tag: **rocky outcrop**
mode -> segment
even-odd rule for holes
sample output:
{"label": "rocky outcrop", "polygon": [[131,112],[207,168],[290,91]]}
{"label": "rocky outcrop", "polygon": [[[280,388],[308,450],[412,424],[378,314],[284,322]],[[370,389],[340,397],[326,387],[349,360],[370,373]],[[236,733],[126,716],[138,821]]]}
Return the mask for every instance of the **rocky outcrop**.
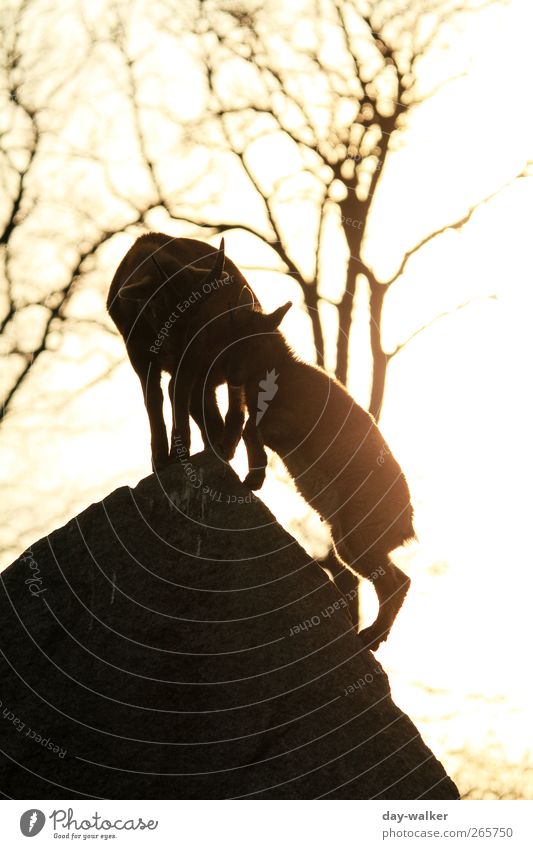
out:
{"label": "rocky outcrop", "polygon": [[406,715],[392,702],[386,675],[372,654],[362,650],[337,588],[255,496],[243,488],[233,471],[205,452],[193,458],[191,466],[177,465],[143,480],[135,489],[121,488],[33,546],[1,575],[0,790],[13,798],[309,798],[454,799],[458,791]]}

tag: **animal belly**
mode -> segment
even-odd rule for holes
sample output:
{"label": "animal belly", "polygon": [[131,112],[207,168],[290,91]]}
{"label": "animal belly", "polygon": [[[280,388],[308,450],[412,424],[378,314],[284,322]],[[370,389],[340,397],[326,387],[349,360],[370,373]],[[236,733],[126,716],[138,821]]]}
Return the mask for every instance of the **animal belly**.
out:
{"label": "animal belly", "polygon": [[328,523],[334,522],[339,510],[341,501],[338,484],[329,473],[323,471],[311,460],[302,457],[293,452],[280,455],[293,479],[298,490],[311,507]]}
{"label": "animal belly", "polygon": [[346,463],[341,469],[330,467],[326,471],[296,452],[290,453],[281,456],[299,491],[312,508],[329,524],[341,526],[344,534],[352,534],[365,549],[376,546],[391,550],[400,545],[414,533],[412,526],[412,510],[408,489],[401,471],[393,476],[379,469],[366,468],[365,464]]}
{"label": "animal belly", "polygon": [[368,549],[375,547],[390,551],[400,545],[414,534],[412,523],[412,508],[408,489],[401,471],[396,478],[385,475],[381,480],[379,473],[370,474],[353,494],[345,506],[345,515],[349,522],[345,521],[345,525],[350,527],[361,543]]}

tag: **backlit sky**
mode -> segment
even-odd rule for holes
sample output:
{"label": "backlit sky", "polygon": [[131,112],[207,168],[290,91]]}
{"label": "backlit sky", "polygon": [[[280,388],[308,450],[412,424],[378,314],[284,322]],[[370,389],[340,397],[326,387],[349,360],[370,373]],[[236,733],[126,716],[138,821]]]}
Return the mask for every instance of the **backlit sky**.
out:
{"label": "backlit sky", "polygon": [[[390,672],[395,700],[418,722],[427,741],[448,764],[465,747],[515,764],[528,762],[533,698],[524,672],[529,664],[533,568],[530,539],[533,469],[530,434],[533,430],[531,390],[533,179],[515,182],[479,211],[461,232],[447,233],[415,258],[389,295],[384,314],[384,342],[391,348],[435,315],[471,298],[479,299],[420,334],[391,364],[381,427],[406,472],[413,494],[420,545],[400,553],[398,561],[414,582],[389,641],[377,655]],[[533,53],[531,46],[533,10],[528,0],[513,0],[506,9],[474,15],[450,52],[450,67],[467,64],[468,76],[452,83],[413,117],[403,148],[392,158],[373,212],[375,217],[366,251],[380,273],[392,274],[404,251],[430,231],[464,214],[470,205],[509,181],[533,155]],[[36,408],[5,427],[1,449],[5,480],[24,481],[24,488],[13,488],[8,514],[14,534],[31,522],[46,533],[119,484],[133,484],[150,472],[148,428],[137,380],[127,362],[108,381],[56,412],[57,430],[52,433]],[[323,528],[273,472],[260,494],[281,522],[300,537],[311,553],[323,554],[326,543]],[[233,233],[226,238],[226,252],[242,267],[267,310],[290,297],[299,304],[299,289],[280,275],[250,269],[257,261],[249,240]],[[363,344],[353,342],[349,388],[362,403],[366,400],[368,364]],[[307,318],[296,308],[286,318],[281,329],[302,355],[311,355]],[[47,373],[48,389],[62,388],[71,368],[66,364]],[[109,252],[110,269],[117,264],[130,242],[126,238]],[[366,617],[375,613],[372,588],[364,592]],[[23,546],[14,541],[4,560],[5,566]],[[84,343],[73,337],[66,346],[76,355]],[[339,261],[332,247],[331,280]],[[242,445],[236,467],[244,471]],[[440,692],[429,700],[424,686]],[[121,354],[122,342],[110,343]],[[358,314],[363,327],[364,305]]]}

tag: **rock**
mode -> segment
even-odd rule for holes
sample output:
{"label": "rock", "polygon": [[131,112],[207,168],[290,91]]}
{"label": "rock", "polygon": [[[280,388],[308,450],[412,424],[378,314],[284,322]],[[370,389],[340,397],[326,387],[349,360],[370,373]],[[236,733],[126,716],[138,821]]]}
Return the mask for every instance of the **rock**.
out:
{"label": "rock", "polygon": [[387,676],[372,654],[362,650],[337,588],[256,497],[243,487],[231,469],[206,452],[140,482],[136,488],[121,488],[33,546],[2,574],[1,619],[0,789],[13,798],[247,798],[456,799],[458,791],[406,715],[391,700]]}

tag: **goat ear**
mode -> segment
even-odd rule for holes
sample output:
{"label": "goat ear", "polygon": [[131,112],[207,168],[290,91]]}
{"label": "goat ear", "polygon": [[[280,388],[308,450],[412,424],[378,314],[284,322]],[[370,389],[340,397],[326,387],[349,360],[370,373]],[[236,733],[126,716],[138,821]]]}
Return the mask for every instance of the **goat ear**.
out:
{"label": "goat ear", "polygon": [[138,301],[145,300],[156,291],[157,286],[154,286],[154,282],[152,277],[148,275],[144,275],[140,280],[136,280],[121,287],[119,291],[119,295],[120,299]]}
{"label": "goat ear", "polygon": [[292,302],[290,301],[285,304],[277,309],[272,313],[267,316],[269,324],[272,329],[277,329],[287,312],[292,306]]}

